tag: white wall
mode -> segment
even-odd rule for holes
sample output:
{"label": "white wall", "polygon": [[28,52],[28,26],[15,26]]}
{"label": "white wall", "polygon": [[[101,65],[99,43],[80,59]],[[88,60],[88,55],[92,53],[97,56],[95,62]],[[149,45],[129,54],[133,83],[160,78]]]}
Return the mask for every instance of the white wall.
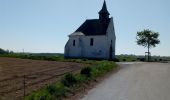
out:
{"label": "white wall", "polygon": [[[69,40],[66,45],[65,50],[65,54],[66,56],[75,57],[80,57],[95,58],[107,58],[107,37],[105,36],[70,36]],[[93,46],[90,45],[90,40],[92,37],[94,41]],[[73,46],[73,40],[77,41],[76,42],[76,44],[77,45]]]}
{"label": "white wall", "polygon": [[[83,41],[84,45],[85,48],[83,48],[84,52],[83,50],[83,55],[84,57],[95,58],[106,58],[106,52],[107,54],[106,50],[107,46],[107,40],[106,42],[107,37],[105,36],[85,36],[87,37],[83,37]],[[93,46],[90,46],[90,39],[93,38],[94,40]]]}
{"label": "white wall", "polygon": [[116,42],[116,38],[114,26],[113,18],[112,17],[108,27],[107,32],[107,36],[108,40],[107,38],[109,48],[111,44],[111,39],[112,41],[112,46],[113,50],[112,54],[112,58],[115,58],[115,52]]}
{"label": "white wall", "polygon": [[[109,59],[110,51],[109,53],[110,49],[111,41],[112,39],[112,46],[113,50],[112,54],[112,58],[115,58],[115,45],[116,39],[114,27],[113,23],[113,19],[112,17],[107,30],[107,35],[90,36],[78,35],[71,35],[70,34],[69,39],[65,47],[65,56],[68,57],[74,57],[83,58],[81,57],[90,58],[98,58]],[[90,46],[90,40],[92,37],[94,41],[93,46]],[[75,46],[73,46],[73,40],[75,40],[76,41]]]}
{"label": "white wall", "polygon": [[[69,38],[69,39],[65,47],[65,56],[68,57],[80,57],[81,55],[81,50],[79,37],[80,38],[79,36],[72,36],[70,37]],[[75,40],[75,46],[73,46],[73,40]]]}

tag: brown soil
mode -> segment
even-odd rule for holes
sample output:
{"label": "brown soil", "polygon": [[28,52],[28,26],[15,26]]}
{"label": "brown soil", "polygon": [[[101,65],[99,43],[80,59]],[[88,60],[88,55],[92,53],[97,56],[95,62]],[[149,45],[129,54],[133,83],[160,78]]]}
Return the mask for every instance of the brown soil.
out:
{"label": "brown soil", "polygon": [[0,57],[0,100],[19,100],[23,98],[24,94],[24,81],[25,83],[25,93],[26,95],[49,84],[53,83],[59,80],[65,73],[72,72],[76,72],[80,70],[81,68],[85,66],[85,65],[80,63],[66,62],[48,61],[33,60],[14,58],[10,58]]}

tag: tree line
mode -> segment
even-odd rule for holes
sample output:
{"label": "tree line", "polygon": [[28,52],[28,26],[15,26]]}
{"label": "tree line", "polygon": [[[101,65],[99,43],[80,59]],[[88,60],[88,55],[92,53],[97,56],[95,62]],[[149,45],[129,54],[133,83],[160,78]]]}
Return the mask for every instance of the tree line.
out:
{"label": "tree line", "polygon": [[5,50],[1,48],[0,49],[0,54],[10,54],[15,52],[9,50]]}

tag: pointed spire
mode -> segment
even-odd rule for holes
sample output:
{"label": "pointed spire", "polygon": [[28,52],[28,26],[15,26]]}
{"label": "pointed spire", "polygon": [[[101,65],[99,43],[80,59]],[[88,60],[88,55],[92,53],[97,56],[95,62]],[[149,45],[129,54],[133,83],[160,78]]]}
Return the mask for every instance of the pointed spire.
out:
{"label": "pointed spire", "polygon": [[109,13],[107,9],[106,2],[105,0],[104,1],[103,6],[101,10],[99,12],[99,18],[100,20],[104,20],[108,19],[110,14]]}
{"label": "pointed spire", "polygon": [[107,9],[106,1],[104,0],[103,6],[99,13],[100,14],[106,14],[110,15]]}

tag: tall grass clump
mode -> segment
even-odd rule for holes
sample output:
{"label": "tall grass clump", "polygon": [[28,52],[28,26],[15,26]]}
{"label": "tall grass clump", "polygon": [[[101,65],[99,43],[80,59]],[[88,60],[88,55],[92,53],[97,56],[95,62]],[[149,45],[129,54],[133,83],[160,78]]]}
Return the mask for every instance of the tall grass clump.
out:
{"label": "tall grass clump", "polygon": [[77,81],[75,75],[71,73],[69,73],[65,75],[61,82],[62,82],[64,86],[70,87],[74,85],[74,83],[75,85]]}
{"label": "tall grass clump", "polygon": [[34,92],[30,95],[25,98],[25,100],[59,100],[64,97],[65,97],[66,93],[66,91],[68,91],[66,87],[64,87],[64,85],[60,83],[56,83],[56,84],[49,85],[46,87],[36,92]]}
{"label": "tall grass clump", "polygon": [[91,77],[92,68],[90,67],[86,67],[82,69],[80,73],[81,75],[85,75],[87,77]]}

